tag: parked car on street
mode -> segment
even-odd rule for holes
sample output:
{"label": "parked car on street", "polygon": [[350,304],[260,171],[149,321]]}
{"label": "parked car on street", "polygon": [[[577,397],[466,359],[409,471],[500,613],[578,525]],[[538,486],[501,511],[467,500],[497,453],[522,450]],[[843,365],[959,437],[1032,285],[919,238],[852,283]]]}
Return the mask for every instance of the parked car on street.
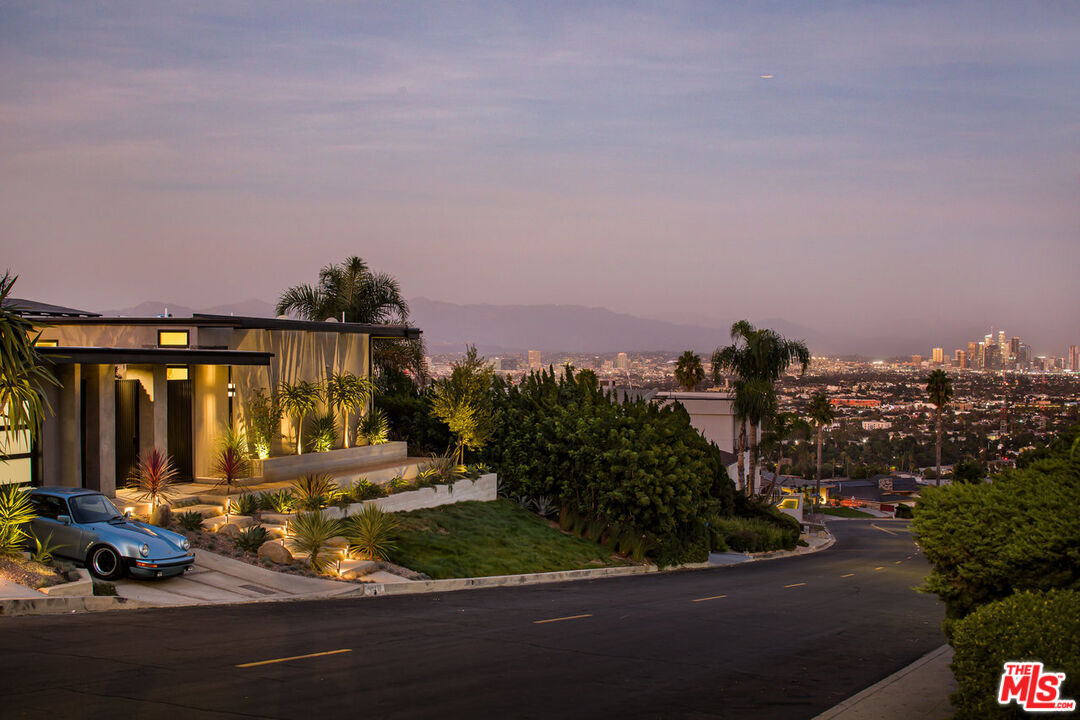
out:
{"label": "parked car on street", "polygon": [[104,580],[116,580],[129,573],[132,577],[150,578],[180,575],[194,563],[194,554],[186,537],[177,533],[134,520],[119,511],[109,498],[95,490],[66,487],[40,487],[29,490],[29,495],[37,516],[30,524],[34,535],[43,540],[51,534],[51,544],[60,546],[52,553],[85,565],[95,576]]}

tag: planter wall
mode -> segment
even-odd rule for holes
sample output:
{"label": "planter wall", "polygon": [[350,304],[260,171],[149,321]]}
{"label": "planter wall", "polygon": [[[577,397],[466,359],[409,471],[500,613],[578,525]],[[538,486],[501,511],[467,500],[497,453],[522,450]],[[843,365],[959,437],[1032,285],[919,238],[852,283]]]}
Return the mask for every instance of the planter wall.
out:
{"label": "planter wall", "polygon": [[309,473],[326,473],[332,475],[339,475],[362,471],[368,465],[399,460],[405,461],[407,456],[407,444],[403,442],[390,442],[382,444],[298,455],[292,455],[269,458],[261,461],[262,482],[270,482],[293,479]]}
{"label": "planter wall", "polygon": [[[497,474],[491,473],[474,480],[461,480],[451,486],[439,486],[398,493],[385,497],[352,504],[346,510],[344,514],[352,514],[360,511],[364,505],[373,504],[387,512],[401,512],[434,507],[468,501],[493,501],[497,499]],[[332,507],[324,511],[332,517],[341,517],[343,513],[340,509]]]}

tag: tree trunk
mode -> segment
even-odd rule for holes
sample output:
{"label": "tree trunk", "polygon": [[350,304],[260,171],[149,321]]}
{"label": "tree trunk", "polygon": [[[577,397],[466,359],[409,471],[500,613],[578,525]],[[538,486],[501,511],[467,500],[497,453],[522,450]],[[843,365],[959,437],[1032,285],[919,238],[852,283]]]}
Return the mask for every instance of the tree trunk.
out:
{"label": "tree trunk", "polygon": [[750,489],[750,495],[754,495],[760,489],[757,485],[757,471],[759,459],[758,456],[757,433],[757,424],[751,420],[749,431],[749,442],[750,462],[749,467],[748,482]]}
{"label": "tree trunk", "polygon": [[737,463],[738,485],[740,491],[745,491],[745,461],[746,437],[746,428],[745,421],[741,421],[740,430],[738,438],[738,452]]}
{"label": "tree trunk", "polygon": [[936,426],[936,486],[940,486],[941,474],[941,459],[942,437],[942,411],[940,406],[937,411]]}
{"label": "tree trunk", "polygon": [[300,455],[302,454],[302,428],[304,417],[303,413],[299,417],[297,432],[297,454]]}
{"label": "tree trunk", "polygon": [[350,411],[347,407],[344,412],[343,421],[343,448],[348,449],[349,447],[349,423]]}
{"label": "tree trunk", "polygon": [[817,457],[816,468],[817,471],[816,476],[817,478],[815,496],[815,504],[820,500],[820,489],[822,477],[822,467],[823,457],[822,453],[823,441],[823,426],[819,425],[817,429],[816,442]]}

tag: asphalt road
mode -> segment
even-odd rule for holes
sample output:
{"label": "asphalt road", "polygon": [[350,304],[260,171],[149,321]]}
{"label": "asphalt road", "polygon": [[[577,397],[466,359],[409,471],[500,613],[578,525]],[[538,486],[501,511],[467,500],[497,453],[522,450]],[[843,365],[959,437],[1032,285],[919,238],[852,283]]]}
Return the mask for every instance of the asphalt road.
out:
{"label": "asphalt road", "polygon": [[98,614],[0,619],[0,716],[24,718],[298,718],[593,718],[810,718],[943,644],[941,604],[934,598],[914,592],[928,570],[903,522],[848,521],[831,523],[838,544],[814,555],[700,571],[432,595],[129,611]]}

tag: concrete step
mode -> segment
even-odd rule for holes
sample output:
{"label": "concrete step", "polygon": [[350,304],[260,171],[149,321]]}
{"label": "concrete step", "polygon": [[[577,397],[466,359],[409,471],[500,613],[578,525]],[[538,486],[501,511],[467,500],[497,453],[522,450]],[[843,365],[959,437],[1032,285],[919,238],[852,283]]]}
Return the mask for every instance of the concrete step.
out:
{"label": "concrete step", "polygon": [[197,504],[172,510],[173,515],[177,515],[181,513],[192,512],[197,512],[205,518],[212,518],[223,514],[223,505]]}

